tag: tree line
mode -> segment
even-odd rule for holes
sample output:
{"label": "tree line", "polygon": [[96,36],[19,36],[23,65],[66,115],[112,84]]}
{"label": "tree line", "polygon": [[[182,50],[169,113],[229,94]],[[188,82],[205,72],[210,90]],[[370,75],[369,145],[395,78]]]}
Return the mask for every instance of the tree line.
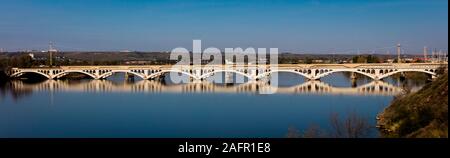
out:
{"label": "tree line", "polygon": [[[155,65],[174,64],[178,61],[164,57],[160,54],[153,56],[145,55],[144,59],[138,58],[131,54],[129,55],[119,54],[97,53],[97,55],[91,53],[81,54],[79,53],[75,54],[66,54],[59,56],[53,58],[53,66],[89,65]],[[377,55],[360,55],[356,56],[338,55],[334,56],[322,55],[312,55],[290,54],[280,54],[278,60],[279,64],[310,64],[317,63],[317,61],[322,61],[322,63],[339,63],[345,61],[348,63],[380,63],[384,62],[384,57],[380,57]],[[49,64],[48,58],[44,54],[40,54],[38,58],[33,58],[27,53],[13,53],[6,55],[0,55],[0,68],[3,69],[11,67],[24,67],[22,68],[37,67],[48,66]],[[118,55],[124,58],[118,58],[112,57]],[[125,56],[132,56],[130,59]],[[92,56],[88,58],[82,56]]]}

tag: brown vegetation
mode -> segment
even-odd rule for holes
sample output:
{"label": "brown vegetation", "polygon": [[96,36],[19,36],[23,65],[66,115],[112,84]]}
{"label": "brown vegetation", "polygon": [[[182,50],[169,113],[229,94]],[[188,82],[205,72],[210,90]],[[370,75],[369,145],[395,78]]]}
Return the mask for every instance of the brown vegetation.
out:
{"label": "brown vegetation", "polygon": [[448,138],[448,75],[447,73],[430,83],[417,92],[415,93],[407,93],[396,97],[389,107],[386,108],[382,114],[380,114],[378,123],[385,137],[405,137],[422,138],[426,137],[437,138]]}

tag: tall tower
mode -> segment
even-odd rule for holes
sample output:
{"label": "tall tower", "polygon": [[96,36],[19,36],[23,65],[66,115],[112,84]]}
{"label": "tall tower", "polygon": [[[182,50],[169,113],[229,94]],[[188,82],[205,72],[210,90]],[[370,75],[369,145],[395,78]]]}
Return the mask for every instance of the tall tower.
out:
{"label": "tall tower", "polygon": [[398,58],[397,56],[397,62],[400,63],[401,63],[401,44],[397,44],[397,54]]}
{"label": "tall tower", "polygon": [[425,46],[423,51],[424,55],[424,62],[427,62],[427,58],[428,48]]}

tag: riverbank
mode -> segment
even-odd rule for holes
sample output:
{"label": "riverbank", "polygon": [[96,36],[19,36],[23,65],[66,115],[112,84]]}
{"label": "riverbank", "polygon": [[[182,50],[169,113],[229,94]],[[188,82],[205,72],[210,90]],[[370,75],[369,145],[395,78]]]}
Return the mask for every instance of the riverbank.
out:
{"label": "riverbank", "polygon": [[378,117],[378,125],[384,137],[395,137],[418,138],[448,138],[448,75],[447,73],[425,86],[417,92],[396,97],[392,102]]}

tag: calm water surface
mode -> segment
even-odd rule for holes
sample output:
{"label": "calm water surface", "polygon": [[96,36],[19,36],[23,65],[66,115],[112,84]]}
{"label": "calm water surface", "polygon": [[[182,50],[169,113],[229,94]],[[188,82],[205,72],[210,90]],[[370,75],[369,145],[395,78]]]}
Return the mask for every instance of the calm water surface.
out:
{"label": "calm water surface", "polygon": [[[0,92],[0,137],[76,137],[148,137],[152,138],[165,137],[267,137],[286,137],[289,126],[303,131],[314,124],[324,129],[330,129],[330,115],[336,113],[343,117],[352,112],[367,118],[371,126],[375,126],[375,116],[386,107],[396,94],[401,91],[400,86],[404,84],[412,85],[416,90],[422,86],[423,82],[399,82],[391,77],[383,82],[373,82],[369,78],[360,77],[357,82],[357,87],[352,88],[352,84],[348,74],[339,73],[328,76],[320,81],[310,82],[295,74],[279,73],[280,83],[279,92],[274,94],[261,94],[257,93],[271,86],[266,83],[245,83],[232,86],[207,82],[176,85],[166,81],[124,81],[123,74],[118,73],[107,80],[83,80],[79,81],[51,80],[34,83],[28,83],[20,81],[11,81],[2,86]],[[378,137],[378,131],[374,127],[367,137]]]}

